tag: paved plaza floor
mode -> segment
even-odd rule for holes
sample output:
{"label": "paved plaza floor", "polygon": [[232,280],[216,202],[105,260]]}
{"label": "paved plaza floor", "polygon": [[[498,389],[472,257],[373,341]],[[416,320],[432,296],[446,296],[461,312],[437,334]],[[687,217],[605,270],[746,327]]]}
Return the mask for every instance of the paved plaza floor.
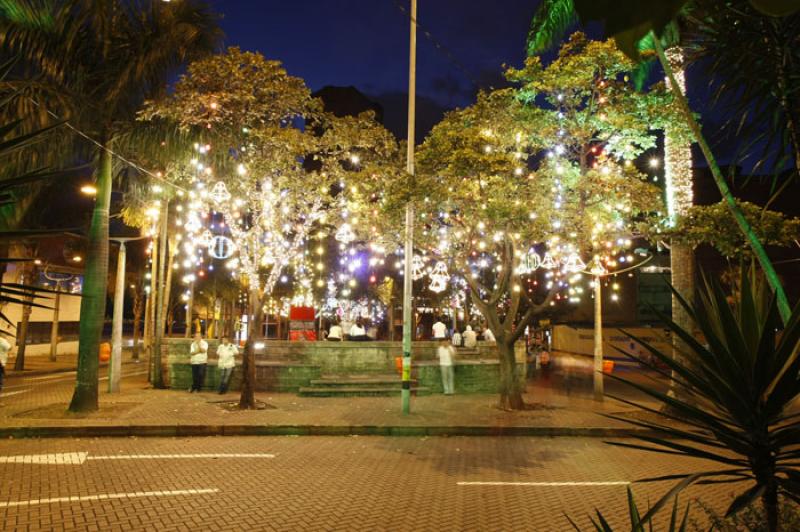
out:
{"label": "paved plaza floor", "polygon": [[[587,527],[589,514],[598,506],[609,516],[612,524],[621,527],[626,521],[626,485],[643,477],[707,468],[702,461],[657,456],[611,446],[596,438],[459,437],[443,438],[333,437],[211,437],[185,438],[24,439],[0,441],[0,527],[7,531],[69,530],[94,531],[304,530],[557,531],[571,530],[566,515]],[[720,509],[731,500],[731,487],[691,488],[680,502],[700,497],[704,503]],[[669,482],[632,486],[641,502],[654,501],[671,486]],[[657,529],[665,527],[668,517],[662,514]]]}
{"label": "paved plaza floor", "polygon": [[211,392],[191,394],[184,390],[153,390],[146,380],[146,364],[125,364],[120,394],[106,393],[105,370],[101,370],[100,410],[85,417],[65,414],[74,386],[75,372],[62,372],[43,375],[10,375],[0,399],[0,433],[7,435],[24,435],[13,430],[26,428],[71,427],[163,428],[162,434],[181,434],[180,428],[217,427],[330,427],[346,429],[356,427],[415,427],[464,428],[451,433],[469,433],[468,429],[538,428],[542,431],[526,434],[551,434],[586,435],[588,430],[600,431],[594,435],[604,435],[630,428],[626,423],[604,417],[608,414],[631,412],[634,408],[609,399],[603,402],[594,401],[588,386],[564,382],[562,377],[541,379],[529,384],[526,400],[534,407],[529,411],[509,412],[497,409],[497,395],[487,394],[445,396],[437,394],[412,398],[411,415],[402,415],[399,397],[347,397],[325,398],[300,397],[292,393],[258,393],[257,399],[271,407],[263,410],[241,411],[224,407],[238,400],[238,392],[230,392],[224,396]]}

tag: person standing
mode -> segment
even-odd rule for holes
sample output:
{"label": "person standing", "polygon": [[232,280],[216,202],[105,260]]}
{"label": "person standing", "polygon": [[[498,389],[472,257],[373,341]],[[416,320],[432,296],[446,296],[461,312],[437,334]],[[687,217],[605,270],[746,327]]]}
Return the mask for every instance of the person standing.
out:
{"label": "person standing", "polygon": [[189,393],[200,392],[205,379],[205,375],[208,355],[208,343],[202,339],[200,332],[197,332],[190,347],[190,361],[192,372],[192,386]]}
{"label": "person standing", "polygon": [[433,339],[438,340],[445,339],[446,337],[447,328],[445,324],[441,321],[441,318],[437,318],[436,322],[432,326]]}
{"label": "person standing", "polygon": [[2,392],[4,381],[5,373],[5,369],[7,364],[9,351],[10,351],[12,347],[10,343],[2,336],[0,336],[0,392]]}
{"label": "person standing", "polygon": [[477,345],[477,335],[470,325],[467,325],[465,331],[463,335],[463,344],[465,348],[475,348]]}
{"label": "person standing", "polygon": [[238,354],[238,349],[227,337],[223,337],[222,343],[217,349],[217,356],[218,358],[217,365],[219,372],[219,394],[223,394],[227,393],[231,376],[236,364],[235,358]]}
{"label": "person standing", "polygon": [[454,395],[454,372],[453,361],[455,350],[453,346],[445,339],[441,339],[437,351],[437,355],[439,359],[440,369],[444,393],[446,395]]}

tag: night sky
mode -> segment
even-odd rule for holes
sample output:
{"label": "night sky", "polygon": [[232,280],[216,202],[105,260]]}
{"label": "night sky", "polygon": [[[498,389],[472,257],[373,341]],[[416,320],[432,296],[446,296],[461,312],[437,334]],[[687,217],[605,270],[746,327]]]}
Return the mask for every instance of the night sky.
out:
{"label": "night sky", "polygon": [[[354,86],[384,107],[386,125],[398,136],[404,136],[408,71],[409,18],[398,6],[408,7],[408,0],[212,0],[216,9],[224,15],[222,25],[226,33],[226,45],[236,45],[248,50],[259,51],[268,58],[282,60],[290,74],[301,76],[314,91],[327,85]],[[418,122],[422,133],[440,118],[443,110],[472,103],[477,87],[491,87],[501,83],[502,63],[518,65],[524,60],[527,30],[538,0],[419,0],[418,61]],[[453,56],[453,61],[426,37],[423,30],[427,30]]]}

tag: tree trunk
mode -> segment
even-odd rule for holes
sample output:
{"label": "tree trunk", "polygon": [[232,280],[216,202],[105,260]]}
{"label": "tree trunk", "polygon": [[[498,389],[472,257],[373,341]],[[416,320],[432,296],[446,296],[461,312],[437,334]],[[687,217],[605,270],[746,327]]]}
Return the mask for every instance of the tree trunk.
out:
{"label": "tree trunk", "polygon": [[682,113],[705,157],[713,177],[722,197],[735,220],[740,230],[746,238],[759,262],[767,280],[776,297],[779,311],[783,322],[787,323],[791,315],[791,308],[782,284],[773,265],[762,244],[752,227],[743,214],[728,186],[710,147],[704,137],[701,129],[692,112],[687,100],[676,81],[673,71],[658,37],[651,32],[656,50],[658,54],[660,62],[670,81],[670,87],[679,104]]}
{"label": "tree trunk", "polygon": [[166,267],[167,257],[167,243],[169,204],[165,202],[161,214],[158,259],[158,279],[156,285],[157,291],[153,294],[157,295],[154,306],[155,311],[153,352],[152,383],[154,388],[161,389],[165,388],[161,363],[162,357],[162,347],[165,329],[165,315],[164,298],[166,290],[165,279],[167,275]]}
{"label": "tree trunk", "polygon": [[767,519],[768,529],[771,532],[780,532],[782,528],[780,522],[780,508],[778,502],[777,486],[773,478],[773,480],[767,484],[767,488],[762,497],[762,502]]}
{"label": "tree trunk", "polygon": [[[25,358],[30,318],[32,307],[28,305],[22,305],[22,312],[20,329],[17,341],[18,349],[14,367],[15,371],[24,371]],[[23,270],[23,274],[20,281],[21,284],[35,285],[34,279],[37,277],[37,270],[35,266],[31,265],[26,265]],[[35,255],[37,246],[31,246],[27,245],[24,247],[26,255]],[[27,303],[32,304],[36,295],[32,292],[23,298]]]}
{"label": "tree trunk", "polygon": [[152,383],[153,369],[152,371],[153,354],[154,319],[155,299],[157,289],[156,284],[158,277],[157,265],[158,263],[158,238],[157,233],[152,239],[150,251],[151,262],[150,269],[150,290],[146,300],[145,313],[144,338],[144,346],[145,350],[148,355],[148,382]]}
{"label": "tree trunk", "polygon": [[[667,206],[670,223],[675,223],[688,214],[693,204],[693,182],[691,145],[677,139],[673,128],[667,127],[665,131],[664,150],[664,164],[667,194]],[[670,251],[671,282],[673,287],[684,299],[689,300],[694,296],[695,287],[694,278],[694,252],[691,246],[672,241]],[[665,51],[665,56],[669,62],[678,90],[685,94],[686,86],[684,65],[685,59],[683,48],[675,46]],[[682,328],[692,332],[694,325],[688,313],[683,307],[675,294],[671,295],[672,320]],[[687,362],[682,355],[688,353],[687,345],[676,335],[672,335],[672,359],[682,363]],[[670,395],[677,397],[684,401],[688,400],[685,390],[671,381]],[[671,87],[671,81],[667,78],[667,85]],[[679,376],[672,372],[673,379]]]}
{"label": "tree trunk", "polygon": [[[684,299],[689,300],[693,297],[695,288],[694,277],[694,253],[691,246],[673,242],[670,249],[671,275],[672,286]],[[692,332],[695,326],[689,314],[673,293],[672,298],[672,321],[688,332]],[[684,355],[690,352],[687,345],[674,333],[672,339],[672,358],[683,364],[692,361],[687,361]],[[671,384],[670,394],[682,400],[687,400],[685,389],[676,385],[674,380]],[[672,379],[677,379],[678,375],[672,371]]]}
{"label": "tree trunk", "polygon": [[[19,333],[17,339],[17,353],[14,366],[14,371],[24,371],[25,357],[30,316],[33,308],[28,305],[23,305],[22,310],[22,314]],[[32,294],[25,297],[24,301],[31,303],[33,302],[33,296]]]}
{"label": "tree trunk", "polygon": [[193,323],[192,318],[193,314],[194,292],[194,280],[190,284],[189,298],[187,302],[186,309],[186,314],[185,319],[186,329],[184,335],[185,338],[190,338],[192,335],[192,327]]}
{"label": "tree trunk", "polygon": [[502,341],[498,337],[497,342],[498,355],[500,364],[500,380],[499,384],[500,404],[500,408],[511,410],[521,410],[525,409],[525,403],[522,396],[523,389],[519,376],[515,357],[514,344],[506,341]]}
{"label": "tree trunk", "polygon": [[244,350],[242,369],[243,376],[239,407],[241,409],[255,409],[256,405],[254,389],[256,379],[255,354],[255,344],[262,339],[263,317],[263,306],[257,290],[250,290],[250,296],[251,316],[252,320],[249,324],[250,328]]}
{"label": "tree trunk", "polygon": [[[108,251],[109,215],[112,181],[112,155],[106,150],[101,150],[96,183],[97,193],[88,235],[88,251],[85,264],[83,291],[81,301],[79,336],[79,347],[76,384],[69,410],[73,412],[86,412],[98,410],[98,386],[99,346],[102,333],[106,304],[106,297],[108,270]],[[101,139],[100,145],[108,145],[108,139]]]}
{"label": "tree trunk", "polygon": [[137,290],[134,296],[133,315],[133,323],[132,340],[133,344],[132,353],[132,360],[138,361],[139,357],[140,324],[142,316],[142,300],[141,293]]}
{"label": "tree trunk", "polygon": [[171,325],[171,320],[172,312],[170,309],[170,303],[172,283],[172,279],[174,267],[174,262],[177,249],[177,243],[173,240],[168,242],[168,260],[166,264],[166,276],[164,297],[163,310],[163,315],[166,321],[164,328],[169,327],[169,335],[171,336],[172,332]]}

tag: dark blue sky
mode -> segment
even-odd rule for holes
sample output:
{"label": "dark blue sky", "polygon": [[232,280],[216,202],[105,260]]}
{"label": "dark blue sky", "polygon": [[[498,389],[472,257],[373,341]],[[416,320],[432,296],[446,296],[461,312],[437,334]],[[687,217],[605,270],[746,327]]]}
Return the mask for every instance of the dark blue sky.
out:
{"label": "dark blue sky", "polygon": [[[269,58],[281,60],[291,74],[302,77],[314,91],[326,85],[354,86],[384,106],[387,126],[400,135],[405,110],[404,95],[407,91],[409,20],[397,5],[409,6],[408,0],[213,0],[216,9],[224,15],[222,24],[227,36],[226,44],[259,51]],[[421,129],[425,130],[443,109],[470,104],[476,90],[475,80],[479,86],[490,86],[500,78],[503,63],[520,64],[524,58],[527,28],[539,0],[419,0],[418,69],[418,88]],[[435,39],[447,48],[463,69],[455,64],[427,38],[422,30],[429,30]]]}

